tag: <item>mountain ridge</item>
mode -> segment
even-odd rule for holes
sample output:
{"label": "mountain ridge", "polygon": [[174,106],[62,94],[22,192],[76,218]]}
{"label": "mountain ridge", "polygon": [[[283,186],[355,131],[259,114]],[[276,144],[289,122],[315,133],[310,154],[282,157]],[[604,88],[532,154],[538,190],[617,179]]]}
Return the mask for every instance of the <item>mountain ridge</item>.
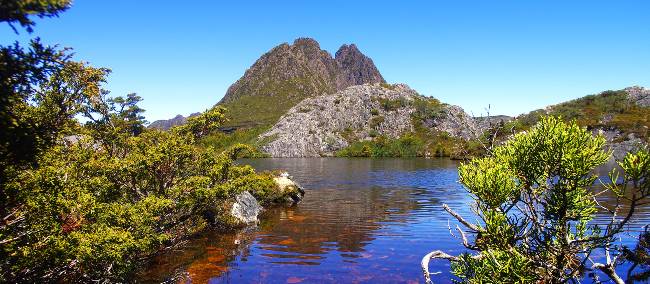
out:
{"label": "mountain ridge", "polygon": [[[317,41],[311,38],[303,37],[294,40],[292,44],[282,43],[272,48],[257,59],[244,73],[237,81],[230,85],[225,94],[217,104],[227,108],[229,121],[224,126],[238,128],[247,128],[259,126],[270,127],[283,114],[305,98],[334,93],[350,86],[368,83],[385,83],[384,79],[371,58],[362,53],[355,44],[344,44],[335,52],[334,56],[327,51],[322,49]],[[175,116],[176,121],[162,120],[155,121],[151,125],[163,129],[159,126],[174,126],[176,122],[181,120]]]}
{"label": "mountain ridge", "polygon": [[353,85],[368,83],[385,83],[384,79],[372,60],[361,52],[354,44],[342,45],[333,57],[329,52],[321,49],[319,44],[316,40],[309,38],[298,38],[292,44],[282,43],[263,55],[245,72],[243,76],[230,86],[224,96],[218,104],[229,109],[230,125],[244,127],[259,124],[272,125],[282,114],[305,98],[326,94],[330,94]]}

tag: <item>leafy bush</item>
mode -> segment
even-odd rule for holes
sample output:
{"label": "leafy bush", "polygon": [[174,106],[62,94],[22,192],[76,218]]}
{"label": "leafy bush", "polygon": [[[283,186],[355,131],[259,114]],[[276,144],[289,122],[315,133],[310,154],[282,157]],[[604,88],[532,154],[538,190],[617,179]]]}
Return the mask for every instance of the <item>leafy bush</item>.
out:
{"label": "leafy bush", "polygon": [[443,114],[444,114],[444,105],[434,98],[416,98],[412,103],[415,110],[413,114],[412,113],[412,118],[421,121],[431,120],[437,118]]}
{"label": "leafy bush", "polygon": [[384,111],[394,111],[404,107],[408,106],[408,101],[404,98],[393,99],[382,98],[378,98],[377,100]]}
{"label": "leafy bush", "polygon": [[377,129],[385,120],[386,119],[382,116],[376,116],[372,118],[369,123],[369,127],[372,129]]}
{"label": "leafy bush", "polygon": [[246,157],[262,157],[265,155],[258,149],[263,145],[273,140],[273,137],[262,141],[258,140],[259,136],[270,128],[267,126],[257,126],[255,127],[237,129],[231,133],[226,133],[219,131],[213,133],[199,140],[198,144],[206,148],[212,147],[218,150],[225,150],[234,145],[239,144],[245,144],[253,147],[254,151],[250,153],[246,153]]}
{"label": "leafy bush", "polygon": [[[650,195],[650,153],[647,148],[627,155],[619,164],[624,173],[621,179],[615,169],[610,176],[611,183],[604,188],[618,198],[617,203],[601,209],[623,218],[614,218],[604,227],[590,223],[599,206],[591,189],[598,177],[593,170],[609,159],[609,153],[604,152],[605,139],[600,136],[592,136],[591,132],[574,122],[568,124],[554,117],[545,117],[527,132],[517,134],[503,145],[495,148],[491,155],[464,163],[459,167],[460,182],[465,186],[476,202],[472,207],[475,211],[480,222],[470,223],[446,205],[442,206],[463,225],[464,229],[457,227],[465,247],[474,253],[457,256],[451,256],[439,251],[433,252],[423,259],[423,268],[428,281],[427,265],[430,258],[443,258],[452,261],[452,272],[465,283],[485,283],[497,278],[502,283],[562,283],[581,280],[586,277],[585,272],[597,270],[619,283],[623,283],[615,268],[627,254],[625,248],[615,243],[616,237],[621,232],[638,207],[645,203]],[[604,263],[598,263],[596,251],[606,249],[608,253]],[[621,208],[622,202],[626,203],[625,209]],[[587,264],[587,256],[593,263]]]}
{"label": "leafy bush", "polygon": [[[271,176],[257,174],[251,167],[234,165],[234,159],[253,150],[248,146],[222,143],[226,150],[196,146],[197,142],[214,132],[225,120],[225,109],[216,107],[167,132],[144,129],[143,110],[137,106],[141,98],[134,94],[123,97],[108,97],[109,92],[102,87],[110,70],[72,61],[68,51],[44,46],[34,40],[27,51],[19,46],[0,46],[0,65],[2,69],[0,109],[0,217],[0,283],[103,282],[124,282],[140,262],[203,229],[224,213],[222,204],[230,197],[244,190],[249,190],[264,203],[281,198]],[[16,8],[16,19],[4,18],[0,21],[18,21],[22,26],[31,27],[28,15],[55,15],[69,5],[69,1],[43,1],[26,6],[4,5],[3,9]]]}
{"label": "leafy bush", "polygon": [[349,146],[337,152],[335,156],[344,157],[411,157],[422,156],[424,151],[424,142],[413,135],[407,134],[395,140],[385,136],[378,136],[371,141],[361,141],[353,143]]}

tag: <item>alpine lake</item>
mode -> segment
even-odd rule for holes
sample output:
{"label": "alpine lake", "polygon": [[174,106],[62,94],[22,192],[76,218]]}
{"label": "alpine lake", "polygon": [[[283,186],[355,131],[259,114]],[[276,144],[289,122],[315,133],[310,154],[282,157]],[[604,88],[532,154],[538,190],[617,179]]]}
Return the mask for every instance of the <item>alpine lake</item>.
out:
{"label": "alpine lake", "polygon": [[[441,207],[446,204],[469,220],[477,220],[471,210],[472,198],[458,182],[458,162],[447,159],[403,158],[375,159],[353,158],[271,158],[267,159],[242,159],[237,163],[250,164],[258,170],[285,170],[307,191],[304,199],[297,205],[286,208],[270,208],[263,213],[257,226],[231,232],[207,231],[180,247],[158,256],[134,280],[143,283],[415,283],[424,282],[420,265],[421,257],[433,250],[442,250],[454,256],[466,251],[453,229],[458,222]],[[644,225],[650,223],[650,205],[638,209],[635,218],[621,238],[622,243],[633,245]],[[432,259],[430,272],[440,272],[432,276],[433,283],[452,283],[449,261]],[[607,224],[610,216],[599,214],[593,222]],[[613,202],[611,196],[600,196],[601,203]],[[598,174],[606,175],[607,169]]]}

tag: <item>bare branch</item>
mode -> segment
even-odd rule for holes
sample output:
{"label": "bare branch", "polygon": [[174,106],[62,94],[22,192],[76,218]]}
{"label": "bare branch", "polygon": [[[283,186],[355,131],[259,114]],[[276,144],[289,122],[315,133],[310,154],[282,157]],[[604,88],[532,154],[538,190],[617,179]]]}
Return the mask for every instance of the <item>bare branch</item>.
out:
{"label": "bare branch", "polygon": [[476,232],[479,232],[480,230],[477,226],[467,221],[461,216],[450,208],[447,204],[443,204],[443,206],[444,210],[457,219],[457,220],[468,228]]}
{"label": "bare branch", "polygon": [[607,264],[607,265],[599,263],[595,263],[592,267],[592,269],[597,269],[604,273],[613,281],[617,284],[625,284],[625,281],[619,276],[617,274],[614,268],[611,264]]}
{"label": "bare branch", "polygon": [[430,284],[434,283],[431,280],[430,275],[434,274],[438,274],[440,272],[434,273],[430,273],[429,270],[429,263],[431,259],[445,259],[449,261],[454,261],[458,260],[458,258],[454,256],[452,256],[442,251],[438,250],[429,253],[422,258],[421,263],[422,270],[425,278],[425,283]]}

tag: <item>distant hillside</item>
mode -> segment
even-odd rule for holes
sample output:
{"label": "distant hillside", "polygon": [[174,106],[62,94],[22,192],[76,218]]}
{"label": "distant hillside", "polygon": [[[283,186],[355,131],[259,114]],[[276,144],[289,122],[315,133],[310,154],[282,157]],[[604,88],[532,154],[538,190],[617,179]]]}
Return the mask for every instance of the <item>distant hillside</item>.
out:
{"label": "distant hillside", "polygon": [[433,98],[421,96],[417,92],[402,84],[391,85],[385,84],[366,84],[350,87],[334,94],[305,99],[286,113],[271,129],[260,136],[263,151],[274,157],[291,157],[346,156],[450,156],[455,151],[465,150],[465,143],[475,135],[483,131],[476,122],[459,107],[444,104]]}
{"label": "distant hillside", "polygon": [[226,107],[229,111],[228,115],[230,119],[228,126],[245,127],[260,125],[270,125],[276,122],[280,116],[305,98],[326,94],[331,94],[350,86],[368,83],[383,83],[384,79],[370,58],[362,54],[354,44],[341,46],[333,58],[327,51],[322,50],[315,40],[308,38],[300,38],[295,40],[293,44],[284,43],[272,49],[257,60],[245,73],[240,79],[231,86],[219,104]]}
{"label": "distant hillside", "polygon": [[167,130],[175,126],[181,125],[185,123],[186,122],[188,118],[199,115],[200,113],[196,112],[198,113],[193,113],[186,117],[180,114],[175,117],[171,119],[165,120],[157,120],[151,123],[148,127],[151,128],[155,128],[163,130]]}
{"label": "distant hillside", "polygon": [[627,151],[637,143],[649,143],[650,111],[650,90],[637,86],[615,91],[605,91],[595,95],[589,95],[581,98],[540,109],[518,117],[512,122],[505,126],[507,132],[524,130],[535,124],[542,115],[549,115],[560,116],[568,120],[575,119],[579,125],[587,127],[595,132],[599,132],[605,135],[617,154]]}

